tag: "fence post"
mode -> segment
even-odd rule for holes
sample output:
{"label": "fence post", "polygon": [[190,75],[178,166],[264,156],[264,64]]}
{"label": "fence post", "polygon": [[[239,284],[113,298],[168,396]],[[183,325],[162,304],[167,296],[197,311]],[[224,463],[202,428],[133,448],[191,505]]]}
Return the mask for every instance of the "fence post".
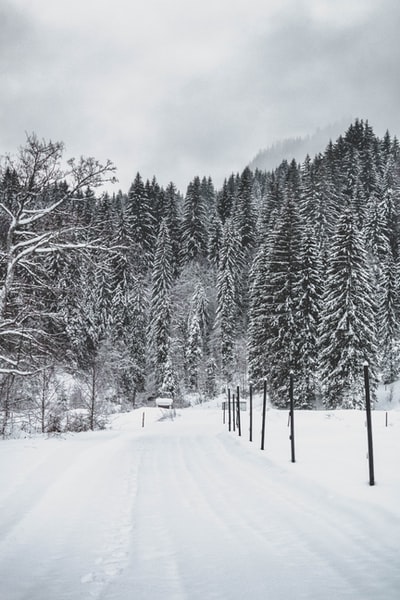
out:
{"label": "fence post", "polygon": [[290,375],[289,395],[290,401],[290,429],[291,451],[291,462],[294,463],[295,461],[295,445],[294,422],[294,409],[293,386],[293,373],[291,370]]}
{"label": "fence post", "polygon": [[250,382],[249,391],[249,441],[252,442],[252,438],[253,420],[253,406],[252,389],[252,385]]}
{"label": "fence post", "polygon": [[228,430],[230,433],[231,429],[231,397],[230,388],[228,388]]}
{"label": "fence post", "polygon": [[236,425],[235,400],[235,394],[232,394],[232,417],[233,427],[233,431],[236,431]]}
{"label": "fence post", "polygon": [[261,443],[261,450],[264,450],[265,434],[266,409],[267,386],[267,384],[266,379],[264,379],[263,398],[262,420]]}
{"label": "fence post", "polygon": [[238,385],[237,388],[237,416],[238,422],[237,420],[238,430],[238,435],[241,436],[241,424],[240,405],[240,389]]}
{"label": "fence post", "polygon": [[366,408],[367,426],[368,448],[369,472],[369,485],[372,486],[375,484],[374,475],[373,444],[372,433],[371,408],[370,395],[369,376],[368,365],[367,361],[364,365],[364,376],[365,390]]}

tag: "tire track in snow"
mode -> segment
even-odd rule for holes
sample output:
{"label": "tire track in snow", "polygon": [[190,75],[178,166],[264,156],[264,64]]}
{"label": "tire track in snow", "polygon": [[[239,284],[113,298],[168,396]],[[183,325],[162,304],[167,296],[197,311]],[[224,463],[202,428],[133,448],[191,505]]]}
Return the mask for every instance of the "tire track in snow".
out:
{"label": "tire track in snow", "polygon": [[224,600],[241,600],[245,596],[275,600],[291,598],[313,600],[330,600],[334,597],[355,600],[383,597],[387,600],[397,600],[399,579],[397,572],[394,541],[396,532],[385,541],[379,533],[386,517],[378,518],[373,525],[378,536],[368,545],[362,531],[371,529],[371,515],[359,511],[343,498],[329,495],[324,488],[312,487],[293,472],[278,468],[263,455],[252,453],[238,444],[232,436],[193,432],[169,428],[163,434],[145,440],[146,448],[139,478],[131,560],[121,579],[116,579],[104,595],[106,600],[124,600],[130,592],[137,600],[161,597],[165,600],[198,600],[206,598]]}
{"label": "tire track in snow", "polygon": [[[400,524],[391,514],[384,511],[378,514],[361,510],[349,500],[329,493],[314,483],[305,482],[293,470],[293,465],[285,472],[259,454],[250,458],[243,447],[235,443],[231,436],[226,442],[237,463],[230,461],[224,466],[239,471],[243,486],[253,488],[256,495],[262,497],[264,502],[264,520],[268,523],[272,520],[274,525],[265,532],[274,542],[274,547],[280,547],[279,540],[286,529],[287,548],[283,553],[289,566],[295,567],[303,562],[303,578],[308,575],[311,584],[316,579],[317,567],[326,571],[325,581],[335,581],[331,596],[326,589],[323,595],[308,596],[304,589],[304,597],[330,598],[337,589],[344,597],[364,599],[370,596],[375,588],[378,596],[383,593],[385,598],[397,598],[400,587],[400,572],[397,568],[398,541],[400,537]],[[246,516],[253,529],[260,530],[259,522],[263,514],[257,516],[257,507],[253,507]],[[257,463],[264,465],[265,478],[259,480],[260,468],[252,469],[255,457]],[[376,534],[367,538],[365,532],[370,531],[372,526]],[[300,597],[298,588],[296,597]],[[307,561],[301,559],[308,556]]]}
{"label": "tire track in snow", "polygon": [[[81,598],[97,598],[105,585],[124,568],[130,537],[131,517],[127,507],[132,508],[135,492],[135,478],[139,467],[140,451],[138,444],[133,445],[127,436],[109,439],[101,437],[93,439],[77,460],[76,455],[66,470],[57,473],[50,485],[46,478],[41,494],[37,494],[35,504],[26,506],[27,511],[19,514],[7,536],[0,541],[0,564],[3,593],[8,600],[42,600],[46,598],[68,599],[75,600],[77,587],[82,589]],[[22,485],[20,492],[25,492]],[[29,498],[29,488],[26,492]]]}
{"label": "tire track in snow", "polygon": [[187,598],[181,585],[181,575],[178,571],[175,548],[170,534],[169,511],[169,483],[164,480],[165,474],[170,475],[174,459],[168,450],[168,444],[164,446],[157,437],[145,437],[140,471],[138,477],[137,494],[135,504],[135,509],[132,513],[131,544],[129,565],[122,574],[120,578],[112,582],[103,592],[102,598],[109,600],[118,599],[124,600],[132,595],[136,600],[155,598],[170,598],[176,600],[183,600]]}
{"label": "tire track in snow", "polygon": [[128,435],[125,451],[122,446],[118,454],[120,461],[124,456],[126,460],[125,467],[119,478],[121,488],[117,487],[109,490],[111,496],[110,503],[113,507],[112,519],[107,524],[107,535],[103,543],[102,547],[98,548],[98,555],[93,569],[81,576],[81,583],[87,585],[91,598],[100,598],[104,590],[114,578],[118,577],[128,564],[129,551],[132,532],[132,513],[135,509],[136,496],[137,492],[138,473],[141,467],[142,453],[141,444],[135,440],[131,442]]}

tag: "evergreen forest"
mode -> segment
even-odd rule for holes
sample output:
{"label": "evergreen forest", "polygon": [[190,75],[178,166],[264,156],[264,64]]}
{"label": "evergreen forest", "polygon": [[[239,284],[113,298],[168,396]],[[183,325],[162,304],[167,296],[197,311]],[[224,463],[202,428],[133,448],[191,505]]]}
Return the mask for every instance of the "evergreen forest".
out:
{"label": "evergreen forest", "polygon": [[277,408],[287,408],[289,373],[293,373],[296,408],[360,408],[364,407],[363,364],[369,364],[373,395],[378,383],[389,384],[400,377],[400,151],[398,141],[389,132],[378,138],[368,121],[356,120],[336,141],[328,141],[325,151],[302,161],[284,161],[273,171],[245,168],[242,173],[228,174],[220,190],[215,188],[211,177],[194,176],[184,192],[171,183],[165,188],[135,172],[130,187],[112,194],[101,192],[103,184],[114,179],[115,169],[110,161],[103,165],[91,158],[64,162],[64,144],[44,141],[31,134],[15,158],[3,157],[0,172],[0,367],[1,434],[6,435],[16,414],[28,416],[42,432],[100,427],[105,413],[148,403],[161,393],[171,393],[177,405],[211,398],[232,385],[260,389],[266,379],[270,401]]}

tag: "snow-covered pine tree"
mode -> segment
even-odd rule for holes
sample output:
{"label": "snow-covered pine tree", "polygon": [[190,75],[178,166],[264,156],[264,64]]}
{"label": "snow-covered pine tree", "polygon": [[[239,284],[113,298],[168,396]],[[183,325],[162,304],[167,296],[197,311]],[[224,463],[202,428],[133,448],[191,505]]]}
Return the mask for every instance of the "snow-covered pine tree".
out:
{"label": "snow-covered pine tree", "polygon": [[301,168],[301,190],[299,206],[300,206],[300,218],[305,225],[313,230],[315,240],[320,256],[324,255],[328,239],[333,231],[337,218],[337,202],[331,186],[329,185],[330,181],[325,169],[323,158],[319,154],[313,161],[307,156]]}
{"label": "snow-covered pine tree", "polygon": [[378,281],[378,296],[377,325],[379,345],[379,361],[382,374],[383,383],[389,384],[395,381],[400,376],[400,287],[399,266],[395,261],[390,251],[381,265]]}
{"label": "snow-covered pine tree", "polygon": [[296,375],[296,393],[298,400],[298,406],[304,408],[314,408],[316,404],[320,391],[318,372],[319,342],[319,326],[321,306],[322,274],[317,245],[313,229],[308,226],[303,242],[300,258],[299,287],[299,301],[296,312],[296,326],[298,330],[298,336],[297,349],[298,355]]}
{"label": "snow-covered pine tree", "polygon": [[282,207],[284,203],[284,185],[280,176],[278,176],[277,172],[273,172],[266,181],[262,199],[259,207],[257,225],[257,237],[261,244],[271,230],[275,228]]}
{"label": "snow-covered pine tree", "polygon": [[206,208],[207,214],[209,214],[215,211],[215,205],[216,195],[213,182],[211,177],[203,177],[201,181],[200,192],[204,202]]}
{"label": "snow-covered pine tree", "polygon": [[208,301],[203,284],[199,282],[196,287],[190,303],[190,308],[187,325],[187,340],[185,352],[186,375],[187,383],[191,389],[198,390],[199,382],[199,373],[202,359],[206,351],[206,338],[208,331]]}
{"label": "snow-covered pine tree", "polygon": [[186,263],[192,260],[202,260],[207,256],[208,233],[208,217],[204,198],[201,193],[201,185],[199,177],[195,177],[193,181],[188,186],[183,208],[182,233],[182,263]]}
{"label": "snow-covered pine tree", "polygon": [[198,391],[200,362],[203,355],[203,348],[201,330],[199,320],[199,316],[196,312],[190,316],[188,324],[187,345],[185,355],[186,353],[187,383],[190,389]]}
{"label": "snow-covered pine tree", "polygon": [[245,251],[250,250],[254,247],[256,236],[256,224],[257,218],[254,204],[253,183],[253,174],[249,167],[246,167],[241,176],[235,201],[233,215],[237,229],[239,233],[243,250]]}
{"label": "snow-covered pine tree", "polygon": [[127,253],[119,252],[112,255],[111,264],[112,268],[111,275],[112,291],[111,320],[112,324],[111,332],[114,348],[121,354],[120,367],[116,373],[117,392],[127,400],[134,404],[137,393],[144,392],[145,382],[145,369],[147,353],[147,300],[143,283],[140,278],[135,278],[132,267],[127,258]]}
{"label": "snow-covered pine tree", "polygon": [[233,373],[234,347],[237,334],[237,327],[240,302],[241,283],[241,275],[244,265],[244,258],[239,234],[232,219],[228,219],[224,224],[217,283],[217,321],[220,330],[221,352],[222,369],[224,378],[227,382],[231,381]]}
{"label": "snow-covered pine tree", "polygon": [[359,229],[363,226],[365,218],[366,200],[361,179],[361,166],[360,153],[354,146],[348,145],[342,163],[345,183],[342,191],[344,198],[344,205],[349,207],[350,203],[353,211],[356,216],[356,224]]}
{"label": "snow-covered pine tree", "polygon": [[148,206],[154,222],[154,231],[157,232],[159,224],[163,216],[161,213],[161,208],[163,201],[163,196],[164,192],[158,183],[156,178],[154,175],[151,181],[146,180],[145,187],[145,193],[147,197],[148,201]]}
{"label": "snow-covered pine tree", "polygon": [[165,364],[163,378],[161,386],[161,393],[165,392],[171,395],[175,403],[179,399],[180,393],[178,377],[170,356],[169,354]]}
{"label": "snow-covered pine tree", "polygon": [[171,290],[173,279],[173,261],[171,245],[167,223],[164,218],[161,223],[156,244],[152,274],[152,282],[150,312],[150,335],[156,385],[161,385],[163,380],[165,366],[169,355],[170,345],[171,305]]}
{"label": "snow-covered pine tree", "polygon": [[208,258],[212,265],[214,265],[218,270],[221,246],[222,234],[222,230],[223,228],[222,223],[218,215],[214,214],[211,219],[210,224],[209,230],[208,251]]}
{"label": "snow-covered pine tree", "polygon": [[148,300],[142,280],[137,280],[134,285],[130,297],[130,318],[129,339],[126,335],[126,345],[128,352],[128,367],[125,374],[123,375],[123,379],[126,383],[125,389],[129,386],[132,396],[132,387],[134,391],[133,394],[135,399],[136,394],[144,391],[146,383],[146,361],[148,353],[148,343],[146,333],[148,326]]}
{"label": "snow-covered pine tree", "polygon": [[363,231],[374,272],[375,277],[379,280],[382,267],[388,256],[392,251],[389,240],[389,229],[386,217],[386,209],[381,186],[380,190],[374,188],[368,200]]}
{"label": "snow-covered pine tree", "polygon": [[270,319],[270,306],[271,302],[269,280],[269,241],[264,241],[255,258],[250,273],[249,310],[248,337],[248,359],[249,377],[253,384],[258,388],[269,371],[269,358],[267,352],[267,341],[269,337]]}
{"label": "snow-covered pine tree", "polygon": [[130,243],[133,247],[139,272],[146,273],[152,264],[156,234],[156,222],[151,204],[144,184],[140,174],[138,172],[130,188],[126,201],[125,214],[127,221],[130,239]]}
{"label": "snow-covered pine tree", "polygon": [[235,176],[233,174],[227,179],[225,179],[223,184],[222,189],[217,195],[216,205],[217,211],[223,225],[227,219],[231,216],[237,192],[237,184]]}
{"label": "snow-covered pine tree", "polygon": [[179,272],[181,257],[181,223],[179,213],[179,196],[175,186],[172,182],[167,187],[165,191],[160,198],[162,199],[159,206],[160,218],[165,219],[168,229],[171,242],[171,246],[173,261],[174,276],[176,277]]}
{"label": "snow-covered pine tree", "polygon": [[111,352],[110,339],[111,313],[111,296],[109,284],[111,280],[109,274],[107,261],[98,262],[100,255],[94,252],[92,257],[88,252],[81,263],[78,273],[78,280],[74,295],[69,298],[69,302],[64,308],[65,330],[68,344],[65,352],[69,367],[73,366],[81,383],[81,391],[84,404],[88,410],[90,429],[94,429],[99,415],[99,399],[104,396],[104,384],[105,364],[107,367],[109,376],[112,369],[110,357]]}
{"label": "snow-covered pine tree", "polygon": [[391,253],[394,259],[397,260],[399,253],[400,221],[400,178],[399,169],[393,156],[391,156],[383,168],[381,195],[382,209],[386,226],[386,233],[388,237]]}
{"label": "snow-covered pine tree", "polygon": [[326,285],[321,321],[321,371],[325,406],[329,408],[355,408],[364,406],[363,373],[363,365],[365,361],[369,363],[372,375],[371,380],[373,392],[377,363],[377,345],[375,319],[376,311],[375,294],[372,288],[373,276],[362,236],[355,223],[357,217],[349,206],[340,217],[335,235],[331,243]]}
{"label": "snow-covered pine tree", "polygon": [[300,296],[300,257],[302,234],[302,229],[298,214],[296,201],[293,197],[289,196],[282,210],[271,248],[269,264],[269,281],[266,301],[269,305],[269,318],[268,337],[266,343],[269,387],[271,398],[276,406],[283,407],[288,406],[288,384],[290,371],[298,368],[299,353],[298,346],[299,329],[296,319],[296,314]]}

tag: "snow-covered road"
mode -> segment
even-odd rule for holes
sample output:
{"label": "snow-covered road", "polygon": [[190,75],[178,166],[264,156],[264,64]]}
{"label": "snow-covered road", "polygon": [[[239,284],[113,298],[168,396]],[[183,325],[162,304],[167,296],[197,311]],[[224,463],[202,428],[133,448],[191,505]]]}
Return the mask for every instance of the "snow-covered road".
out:
{"label": "snow-covered road", "polygon": [[[340,472],[331,461],[324,469],[338,472],[329,486],[327,480],[315,481],[316,464],[307,453],[308,441],[303,437],[304,460],[294,466],[275,449],[273,436],[269,437],[270,449],[264,453],[222,426],[219,411],[198,408],[184,411],[173,421],[154,422],[155,411],[148,411],[146,428],[140,428],[140,411],[116,419],[113,430],[58,439],[11,440],[0,443],[0,576],[2,600],[88,600],[94,598],[109,600],[207,600],[211,599],[326,600],[397,600],[400,596],[400,509],[398,505],[399,477],[394,483],[387,461],[387,455],[397,463],[399,444],[389,447],[399,436],[400,420],[381,434],[390,450],[381,453],[381,462],[386,464],[385,476],[391,480],[371,489],[365,481],[356,482],[354,488],[339,487]],[[332,428],[349,423],[326,419],[326,440]],[[288,416],[277,412],[275,416],[276,431]],[[323,413],[318,422],[321,435]],[[354,422],[346,431],[355,431]]]}

